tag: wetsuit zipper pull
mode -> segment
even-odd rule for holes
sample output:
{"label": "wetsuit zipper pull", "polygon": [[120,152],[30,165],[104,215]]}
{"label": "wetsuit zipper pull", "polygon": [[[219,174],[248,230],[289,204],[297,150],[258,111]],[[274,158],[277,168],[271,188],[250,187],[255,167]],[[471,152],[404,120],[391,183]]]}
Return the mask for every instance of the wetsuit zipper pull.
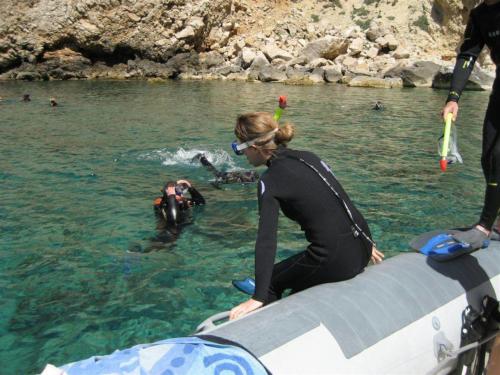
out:
{"label": "wetsuit zipper pull", "polygon": [[360,234],[358,230],[353,226],[351,226],[351,230],[353,234],[353,235],[356,239],[359,235]]}

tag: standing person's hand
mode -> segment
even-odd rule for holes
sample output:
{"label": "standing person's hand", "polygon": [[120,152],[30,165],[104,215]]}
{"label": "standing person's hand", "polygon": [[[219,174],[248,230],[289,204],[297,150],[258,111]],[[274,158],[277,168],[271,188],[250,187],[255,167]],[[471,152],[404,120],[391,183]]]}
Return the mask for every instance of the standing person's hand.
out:
{"label": "standing person's hand", "polygon": [[375,246],[372,246],[372,250],[371,259],[372,263],[375,264],[382,262],[384,257],[385,257],[383,253],[377,250]]}
{"label": "standing person's hand", "polygon": [[233,308],[230,313],[229,319],[232,320],[236,319],[253,311],[263,306],[263,302],[257,301],[253,299],[250,299],[245,302]]}
{"label": "standing person's hand", "polygon": [[453,101],[448,101],[450,102],[447,102],[443,109],[441,113],[444,120],[446,120],[448,113],[452,113],[453,115],[453,121],[457,121],[456,120],[458,113],[459,108],[458,103]]}

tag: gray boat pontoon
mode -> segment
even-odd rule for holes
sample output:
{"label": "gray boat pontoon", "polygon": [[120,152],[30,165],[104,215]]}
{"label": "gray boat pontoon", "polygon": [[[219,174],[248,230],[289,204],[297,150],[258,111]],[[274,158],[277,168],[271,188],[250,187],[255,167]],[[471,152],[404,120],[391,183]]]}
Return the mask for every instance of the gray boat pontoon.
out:
{"label": "gray boat pontoon", "polygon": [[[462,312],[469,305],[480,311],[482,298],[486,295],[496,298],[500,290],[500,243],[493,241],[489,247],[447,262],[438,263],[418,253],[401,254],[369,268],[352,280],[338,283],[320,285],[290,296],[239,319],[215,327],[210,323],[215,319],[209,319],[200,325],[203,334],[216,336],[236,342],[252,352],[274,374],[446,374],[456,366],[456,355],[460,348],[460,335],[462,324]],[[215,320],[228,314],[221,313]]]}

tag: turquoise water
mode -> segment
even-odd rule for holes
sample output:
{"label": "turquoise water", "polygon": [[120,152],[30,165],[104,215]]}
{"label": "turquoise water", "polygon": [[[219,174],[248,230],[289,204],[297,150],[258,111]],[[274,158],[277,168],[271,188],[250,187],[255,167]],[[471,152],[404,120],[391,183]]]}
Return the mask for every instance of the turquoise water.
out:
{"label": "turquoise water", "polygon": [[[253,247],[257,220],[255,186],[232,186],[219,191],[210,184],[211,175],[190,159],[201,150],[221,169],[249,168],[244,159],[230,153],[234,118],[241,112],[257,110],[274,111],[279,94],[288,94],[290,105],[283,118],[296,124],[297,134],[290,147],[312,150],[329,162],[340,181],[367,218],[379,248],[389,256],[408,250],[407,243],[413,236],[427,230],[472,224],[478,217],[482,206],[483,182],[480,167],[481,125],[488,97],[486,92],[468,92],[463,99],[459,125],[459,147],[466,164],[450,166],[444,175],[439,169],[436,141],[441,129],[438,113],[447,93],[425,89],[378,90],[329,85],[301,87],[272,84],[220,82],[169,82],[161,85],[144,82],[63,82],[31,83],[3,82],[0,87],[0,157],[0,359],[3,374],[37,373],[49,362],[58,365],[141,343],[192,333],[197,324],[214,313],[228,309],[245,298],[231,287],[230,280],[253,273]],[[192,181],[206,197],[208,205],[194,209],[191,225],[186,226],[176,242],[162,243],[151,240],[158,234],[151,204],[166,180],[184,177]],[[304,248],[305,243],[297,226],[282,218],[279,236],[280,258]],[[370,109],[376,99],[383,101],[386,107],[381,113]],[[47,100],[54,95],[61,105],[51,109]],[[28,104],[18,100],[27,91],[34,99]]]}

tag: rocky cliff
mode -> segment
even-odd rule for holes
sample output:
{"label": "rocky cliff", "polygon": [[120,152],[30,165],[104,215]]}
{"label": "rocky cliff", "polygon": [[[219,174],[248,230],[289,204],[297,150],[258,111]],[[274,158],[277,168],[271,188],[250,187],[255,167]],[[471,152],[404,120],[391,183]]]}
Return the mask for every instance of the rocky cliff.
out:
{"label": "rocky cliff", "polygon": [[[2,0],[0,6],[0,79],[44,80],[57,79],[165,79],[169,78],[280,81],[295,83],[341,82],[356,86],[398,87],[403,86],[446,86],[469,11],[479,2],[472,0],[423,0],[418,2],[406,0],[196,0]],[[481,58],[470,86],[479,90],[491,84],[493,66],[486,52]]]}

